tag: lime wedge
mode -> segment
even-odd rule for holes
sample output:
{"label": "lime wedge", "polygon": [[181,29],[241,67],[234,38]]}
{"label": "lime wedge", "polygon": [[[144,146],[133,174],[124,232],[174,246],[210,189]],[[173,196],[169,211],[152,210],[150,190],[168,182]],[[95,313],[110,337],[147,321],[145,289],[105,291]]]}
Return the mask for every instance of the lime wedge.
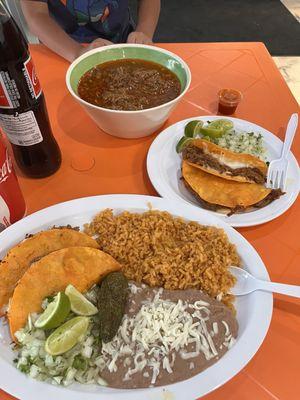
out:
{"label": "lime wedge", "polygon": [[202,127],[201,130],[201,134],[205,136],[207,136],[213,138],[217,138],[221,137],[224,133],[224,130],[222,129],[212,128],[209,126],[207,127]]}
{"label": "lime wedge", "polygon": [[193,138],[200,134],[201,127],[203,126],[203,121],[199,120],[194,120],[189,122],[188,122],[185,127],[184,134],[187,137]]}
{"label": "lime wedge", "polygon": [[70,301],[71,305],[71,310],[78,315],[85,316],[90,316],[96,314],[99,310],[77,290],[74,286],[70,285],[68,285],[65,291],[65,293],[68,297]]}
{"label": "lime wedge", "polygon": [[233,128],[234,126],[233,122],[231,120],[225,119],[218,119],[216,120],[211,122],[208,126],[210,128],[218,129],[222,129],[224,132]]}
{"label": "lime wedge", "polygon": [[89,318],[79,316],[81,317],[76,317],[66,322],[55,330],[47,339],[45,344],[45,348],[46,352],[53,356],[62,354],[66,352],[76,345],[85,335],[87,331],[89,323]]}
{"label": "lime wedge", "polygon": [[70,305],[70,301],[67,295],[63,292],[59,292],[55,297],[53,301],[51,302],[40,316],[35,322],[35,327],[46,330],[55,328],[62,324],[68,315],[70,311],[71,307]]}
{"label": "lime wedge", "polygon": [[176,146],[176,152],[179,153],[180,153],[187,144],[193,140],[193,138],[188,138],[190,137],[183,136],[178,142]]}

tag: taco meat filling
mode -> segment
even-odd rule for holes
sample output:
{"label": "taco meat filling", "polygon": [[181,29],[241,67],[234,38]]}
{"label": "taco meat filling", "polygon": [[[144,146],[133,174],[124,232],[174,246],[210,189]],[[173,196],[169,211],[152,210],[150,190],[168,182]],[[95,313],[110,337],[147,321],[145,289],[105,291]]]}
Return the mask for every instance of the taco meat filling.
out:
{"label": "taco meat filling", "polygon": [[210,203],[201,198],[197,192],[193,190],[193,189],[183,177],[182,179],[186,187],[193,195],[203,208],[213,211],[218,212],[222,212],[223,209],[227,214],[229,216],[235,214],[235,213],[249,211],[253,208],[257,209],[262,208],[266,206],[284,194],[280,189],[273,189],[265,198],[258,202],[248,207],[238,206],[231,208],[214,203]]}
{"label": "taco meat filling", "polygon": [[202,149],[197,147],[193,145],[189,145],[183,149],[182,155],[183,159],[191,163],[196,164],[200,166],[207,167],[211,168],[221,173],[226,173],[226,175],[237,176],[244,176],[247,180],[252,181],[259,184],[263,184],[265,181],[265,176],[258,168],[252,167],[232,168],[225,164],[219,162],[216,158],[209,154],[205,153]]}
{"label": "taco meat filling", "polygon": [[266,206],[272,202],[277,199],[282,195],[285,193],[280,190],[282,189],[273,189],[266,197],[257,203],[252,206],[252,207],[257,208],[262,208]]}

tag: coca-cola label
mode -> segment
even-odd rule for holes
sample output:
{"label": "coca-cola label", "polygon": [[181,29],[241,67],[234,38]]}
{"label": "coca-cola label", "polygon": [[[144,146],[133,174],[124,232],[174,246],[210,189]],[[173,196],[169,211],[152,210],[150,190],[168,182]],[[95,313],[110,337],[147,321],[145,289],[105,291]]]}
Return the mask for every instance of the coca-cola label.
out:
{"label": "coca-cola label", "polygon": [[7,204],[6,203],[2,196],[0,194],[0,232],[4,230],[6,228],[11,224],[10,219],[10,211]]}
{"label": "coca-cola label", "polygon": [[[11,221],[10,220],[10,211],[8,206],[2,196],[0,194],[0,232],[10,225]],[[8,153],[7,148],[5,152],[5,157],[3,162],[0,166],[0,185],[5,182],[9,177],[9,176],[12,172],[12,161]]]}
{"label": "coca-cola label", "polygon": [[8,153],[7,148],[4,161],[1,167],[1,164],[0,167],[0,184],[5,182],[8,178],[12,171],[13,165],[12,166],[12,161]]}
{"label": "coca-cola label", "polygon": [[0,73],[0,108],[8,108],[10,109],[19,107],[20,105],[19,98],[20,100],[20,94],[14,80],[10,78],[9,72],[1,70]]}
{"label": "coca-cola label", "polygon": [[32,97],[37,99],[40,95],[42,91],[40,83],[35,71],[35,68],[30,55],[28,59],[24,64],[24,73],[29,89],[31,93]]}
{"label": "coca-cola label", "polygon": [[1,76],[0,77],[0,107],[3,108],[12,108],[12,103],[7,92],[5,85]]}

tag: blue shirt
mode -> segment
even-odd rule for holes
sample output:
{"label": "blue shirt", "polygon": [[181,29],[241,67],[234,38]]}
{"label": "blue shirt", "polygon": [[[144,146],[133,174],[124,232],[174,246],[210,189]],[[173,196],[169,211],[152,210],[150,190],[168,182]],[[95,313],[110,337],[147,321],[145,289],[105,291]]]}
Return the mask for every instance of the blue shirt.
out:
{"label": "blue shirt", "polygon": [[111,41],[115,43],[119,43],[126,42],[129,33],[133,30],[133,26],[130,15],[128,5],[128,0],[34,0],[44,2],[48,4],[50,14],[63,29],[74,39],[79,42],[88,43],[98,38],[103,38]]}

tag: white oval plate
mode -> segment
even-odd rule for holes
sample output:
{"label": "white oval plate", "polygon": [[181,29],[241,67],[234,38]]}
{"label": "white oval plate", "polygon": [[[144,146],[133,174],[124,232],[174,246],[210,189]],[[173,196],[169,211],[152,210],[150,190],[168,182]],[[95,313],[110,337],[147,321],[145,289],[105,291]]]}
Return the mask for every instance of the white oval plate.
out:
{"label": "white oval plate", "polygon": [[[105,399],[122,400],[162,400],[168,398],[175,400],[193,400],[208,393],[222,385],[233,377],[245,366],[258,350],[268,330],[272,314],[273,300],[271,294],[264,292],[256,292],[237,299],[236,304],[239,333],[236,344],[215,364],[196,376],[185,381],[163,387],[144,389],[127,390],[111,389],[98,386],[85,386],[77,384],[64,388],[33,380],[20,372],[13,366],[13,353],[9,345],[11,341],[8,331],[8,327],[1,322],[0,327],[0,387],[7,392],[23,400],[51,400],[55,399],[72,400],[101,400]],[[156,197],[133,195],[109,195],[89,197],[74,200],[56,205],[37,212],[27,217],[8,228],[0,234],[0,260],[12,246],[23,240],[26,233],[34,233],[48,228],[54,225],[64,225],[81,226],[90,221],[96,213],[105,208],[111,208],[118,212],[125,210],[142,213],[147,210],[150,202],[154,209],[165,210],[176,216],[181,216],[187,220],[195,220],[202,224],[218,226],[224,229],[227,233],[231,242],[235,243],[245,268],[258,278],[269,280],[267,271],[261,259],[252,246],[235,230],[209,213],[200,209],[196,216],[194,207],[188,205],[183,208],[181,204]]]}
{"label": "white oval plate", "polygon": [[[269,161],[280,157],[282,145],[282,141],[272,133],[261,127],[253,123],[243,120],[235,118],[214,116],[201,116],[183,120],[167,128],[159,134],[153,142],[149,150],[147,158],[147,169],[150,180],[157,191],[162,197],[172,200],[178,200],[185,204],[195,205],[197,209],[202,208],[190,192],[185,187],[181,180],[181,156],[176,153],[176,145],[178,141],[184,134],[184,127],[188,121],[198,119],[204,122],[211,121],[222,118],[230,119],[234,123],[234,127],[238,130],[249,132],[262,133]],[[253,211],[239,214],[235,214],[229,217],[223,214],[211,211],[208,212],[217,216],[232,226],[237,227],[241,227],[258,225],[269,221],[279,216],[289,209],[296,199],[298,195],[300,187],[300,174],[297,161],[291,152],[290,154],[287,181],[286,194],[267,206]]]}

